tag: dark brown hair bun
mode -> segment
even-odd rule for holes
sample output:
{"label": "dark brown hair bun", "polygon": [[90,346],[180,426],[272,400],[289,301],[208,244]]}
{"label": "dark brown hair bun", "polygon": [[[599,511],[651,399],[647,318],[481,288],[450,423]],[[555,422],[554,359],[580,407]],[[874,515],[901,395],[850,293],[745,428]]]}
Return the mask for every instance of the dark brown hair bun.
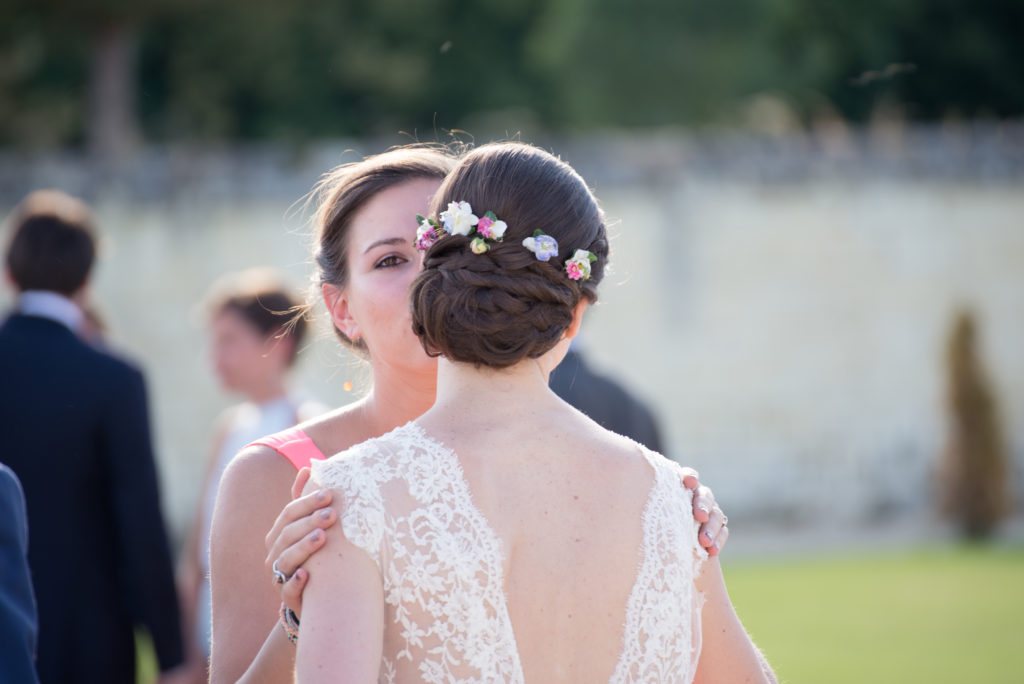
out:
{"label": "dark brown hair bun", "polygon": [[[603,214],[584,180],[567,164],[547,152],[523,143],[499,143],[482,146],[466,155],[445,180],[433,202],[430,216],[436,220],[450,202],[467,201],[479,217],[492,210],[508,226],[502,241],[490,243],[488,251],[478,255],[471,250],[469,236],[445,235],[426,251],[423,272],[418,275],[411,288],[413,328],[429,354],[442,355],[454,361],[498,368],[511,366],[526,358],[537,358],[555,346],[571,323],[574,308],[584,296],[593,303],[597,298],[596,287],[603,276],[609,252]],[[538,229],[558,241],[559,253],[544,263],[521,243]],[[580,248],[596,255],[589,280],[573,280],[566,274],[565,263]]]}

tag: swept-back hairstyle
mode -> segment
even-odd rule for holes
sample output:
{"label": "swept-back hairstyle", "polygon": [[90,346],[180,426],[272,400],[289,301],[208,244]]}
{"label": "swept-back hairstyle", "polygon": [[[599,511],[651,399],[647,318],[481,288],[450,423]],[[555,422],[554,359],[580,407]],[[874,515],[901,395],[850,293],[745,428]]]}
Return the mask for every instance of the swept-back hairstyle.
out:
{"label": "swept-back hairstyle", "polygon": [[[510,366],[524,359],[540,357],[554,346],[571,323],[574,309],[582,297],[594,303],[609,255],[604,215],[585,182],[568,164],[541,149],[522,143],[499,143],[482,146],[465,155],[443,183],[432,204],[431,216],[436,220],[450,202],[468,201],[477,216],[491,210],[508,225],[502,242],[491,243],[489,250],[479,255],[471,250],[469,236],[444,235],[426,251],[423,272],[417,276],[412,286],[413,327],[429,355],[443,355],[451,360],[498,368]],[[521,242],[538,230],[556,239],[559,247],[558,254],[547,261],[539,261]],[[589,280],[572,280],[565,271],[565,263],[579,248],[595,255]]]}

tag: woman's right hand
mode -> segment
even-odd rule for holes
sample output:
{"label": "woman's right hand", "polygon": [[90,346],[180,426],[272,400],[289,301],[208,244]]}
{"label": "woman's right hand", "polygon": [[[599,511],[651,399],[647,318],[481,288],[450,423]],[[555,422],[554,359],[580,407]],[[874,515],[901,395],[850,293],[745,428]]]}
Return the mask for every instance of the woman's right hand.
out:
{"label": "woman's right hand", "polygon": [[[331,490],[324,489],[299,497],[310,476],[310,468],[304,468],[299,471],[292,488],[293,500],[282,510],[265,539],[267,551],[265,565],[281,595],[282,602],[297,615],[301,615],[302,593],[308,579],[308,572],[301,567],[326,541],[325,530],[337,521],[337,511],[330,506],[332,498]],[[283,584],[276,581],[275,561],[277,570],[287,578]]]}

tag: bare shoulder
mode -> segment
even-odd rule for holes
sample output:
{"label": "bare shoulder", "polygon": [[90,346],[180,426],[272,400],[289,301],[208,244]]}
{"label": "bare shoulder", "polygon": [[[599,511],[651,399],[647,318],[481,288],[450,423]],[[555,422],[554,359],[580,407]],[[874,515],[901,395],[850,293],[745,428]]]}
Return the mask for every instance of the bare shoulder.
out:
{"label": "bare shoulder", "polygon": [[342,486],[352,486],[355,481],[367,482],[379,477],[389,478],[401,471],[392,459],[402,451],[392,439],[391,433],[375,436],[349,444],[345,444],[324,460],[312,461],[311,466],[311,476],[307,487],[311,484],[332,489],[337,489]]}
{"label": "bare shoulder", "polygon": [[595,486],[607,485],[624,494],[644,495],[650,488],[653,476],[644,448],[628,438],[607,430],[582,414],[559,424],[559,434],[554,436],[550,443],[563,445],[565,452],[560,460]]}
{"label": "bare shoulder", "polygon": [[297,426],[311,439],[320,451],[328,457],[374,436],[367,433],[367,427],[361,417],[362,401],[349,404],[322,414]]}
{"label": "bare shoulder", "polygon": [[210,567],[213,621],[213,643],[211,681],[237,681],[253,661],[266,637],[280,599],[269,580],[270,572],[265,566],[265,538],[275,519],[291,498],[290,491],[297,472],[289,461],[268,446],[249,446],[234,456],[222,477],[216,500],[210,542]]}
{"label": "bare shoulder", "polygon": [[252,445],[239,452],[230,462],[223,475],[217,497],[217,508],[227,507],[231,510],[239,509],[243,513],[251,513],[253,506],[263,508],[262,503],[273,506],[275,516],[290,498],[290,488],[296,477],[296,469],[290,462],[270,447],[259,445]]}
{"label": "bare shoulder", "polygon": [[301,422],[296,426],[308,434],[315,433],[319,433],[326,429],[329,429],[340,421],[344,422],[349,415],[353,413],[356,404],[349,404],[338,408],[324,412]]}
{"label": "bare shoulder", "polygon": [[588,419],[589,429],[584,433],[590,442],[588,449],[591,453],[599,455],[608,460],[608,465],[620,468],[645,470],[648,468],[645,454],[646,448],[630,439],[606,429],[594,422]]}
{"label": "bare shoulder", "polygon": [[625,468],[638,468],[647,472],[652,466],[655,470],[667,470],[678,476],[680,483],[688,471],[679,463],[631,439],[608,430],[594,423],[596,429],[595,438],[595,452],[602,453]]}

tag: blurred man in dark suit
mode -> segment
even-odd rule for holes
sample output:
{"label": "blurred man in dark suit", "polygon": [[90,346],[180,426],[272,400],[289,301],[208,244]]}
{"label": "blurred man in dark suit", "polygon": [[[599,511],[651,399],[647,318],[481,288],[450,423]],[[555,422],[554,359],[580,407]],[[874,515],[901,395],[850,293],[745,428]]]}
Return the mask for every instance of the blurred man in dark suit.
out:
{"label": "blurred man in dark suit", "polygon": [[664,444],[653,412],[641,401],[632,395],[617,381],[595,372],[589,365],[579,350],[571,347],[565,358],[550,375],[549,385],[556,394],[607,429],[630,438],[654,451],[664,454]]}
{"label": "blurred man in dark suit", "polygon": [[27,560],[28,532],[24,498],[21,486],[15,474],[7,466],[0,463],[0,645],[0,681],[33,683],[38,681],[34,662],[38,629],[36,607]]}
{"label": "blurred man in dark suit", "polygon": [[135,677],[134,629],[141,626],[151,634],[162,671],[176,667],[182,661],[182,644],[170,554],[161,511],[143,375],[134,366],[84,342],[77,333],[84,319],[81,304],[95,256],[95,242],[89,209],[84,203],[54,190],[29,194],[10,219],[11,236],[6,255],[6,274],[18,293],[16,308],[0,328],[0,433],[3,437],[2,457],[19,477],[24,488],[30,533],[28,554],[39,610],[38,673],[42,684],[93,682],[134,684]]}

